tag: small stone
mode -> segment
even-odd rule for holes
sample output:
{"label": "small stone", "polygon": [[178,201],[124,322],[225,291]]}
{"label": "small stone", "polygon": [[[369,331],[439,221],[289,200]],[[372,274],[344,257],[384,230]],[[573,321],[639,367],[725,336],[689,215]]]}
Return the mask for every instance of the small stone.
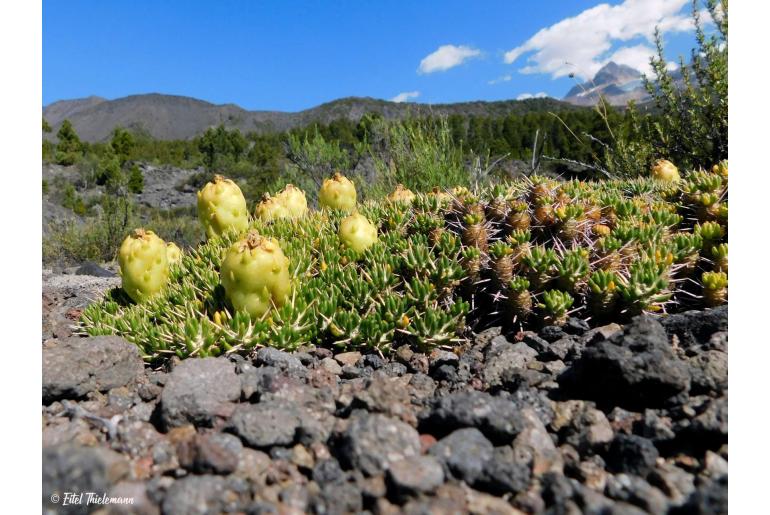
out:
{"label": "small stone", "polygon": [[467,428],[457,430],[440,440],[429,449],[429,454],[437,458],[444,466],[447,473],[470,484],[481,478],[486,464],[491,458],[494,450],[493,446],[477,428]]}
{"label": "small stone", "polygon": [[302,375],[307,371],[301,361],[296,357],[288,353],[272,347],[264,347],[257,351],[255,362],[259,365],[273,367],[283,371],[295,373]]}
{"label": "small stone", "polygon": [[495,449],[491,457],[484,465],[482,474],[473,484],[474,488],[497,495],[514,494],[521,492],[527,489],[530,479],[530,468],[527,464],[516,462],[515,451],[509,447],[500,447]]}
{"label": "small stone", "polygon": [[212,426],[215,419],[229,415],[232,409],[231,402],[238,400],[241,394],[241,380],[236,374],[232,363],[224,358],[187,359],[173,369],[161,394],[161,418],[167,429],[191,423],[204,426]]}
{"label": "small stone", "polygon": [[306,447],[300,444],[297,444],[292,448],[290,461],[298,467],[302,469],[311,470],[313,469],[315,464],[313,456]]}
{"label": "small stone", "polygon": [[710,476],[716,478],[720,476],[728,474],[728,462],[718,454],[707,449],[704,460],[704,471]]}
{"label": "small stone", "polygon": [[478,428],[492,441],[499,444],[509,444],[521,430],[520,412],[516,404],[509,400],[492,396],[487,393],[472,391],[454,393],[435,399],[429,411],[424,415],[423,424],[435,434],[444,434],[455,429],[466,427]]}
{"label": "small stone", "polygon": [[428,374],[429,372],[429,360],[427,356],[423,354],[419,353],[415,353],[411,358],[408,365],[410,370],[415,373]]}
{"label": "small stone", "polygon": [[515,454],[519,460],[531,463],[532,474],[538,477],[549,472],[562,472],[564,464],[560,454],[542,422],[530,408],[525,408],[520,413],[524,423],[524,428],[517,436],[512,445]]}
{"label": "small stone", "polygon": [[[62,506],[51,501],[50,497],[56,494],[62,499],[65,492],[96,492],[103,493],[107,491],[111,485],[126,477],[129,473],[129,466],[124,457],[113,451],[103,448],[82,447],[68,444],[43,449],[42,460],[42,482],[44,495],[43,500],[44,511],[52,513],[58,513]],[[82,506],[72,505],[70,509],[63,511],[69,513],[82,513]]]}
{"label": "small stone", "polygon": [[73,337],[60,340],[56,345],[43,347],[42,356],[42,391],[43,403],[47,404],[60,399],[79,399],[91,392],[106,392],[112,389],[136,383],[144,372],[144,365],[137,347],[122,338],[114,336],[100,336],[87,338]]}
{"label": "small stone", "polygon": [[191,515],[228,512],[242,509],[242,504],[246,499],[240,500],[241,494],[233,489],[230,483],[222,476],[207,475],[197,476],[193,475],[176,480],[169,488],[163,501],[162,508],[164,514],[175,515]]}
{"label": "small stone", "polygon": [[332,358],[326,357],[320,361],[320,367],[332,374],[337,375],[341,375],[342,371],[342,367],[338,363],[337,361]]}
{"label": "small stone", "polygon": [[610,446],[607,456],[607,464],[609,468],[615,472],[621,472],[634,474],[644,477],[654,468],[659,454],[657,449],[650,440],[634,435],[619,434],[615,437]]}
{"label": "small stone", "polygon": [[359,352],[356,351],[352,352],[346,352],[337,354],[333,357],[340,365],[345,366],[355,366],[361,358],[362,354]]}
{"label": "small stone", "polygon": [[444,472],[440,463],[432,456],[417,456],[406,458],[391,464],[386,474],[389,490],[396,499],[404,500],[409,497],[430,492],[444,482]]}
{"label": "small stone", "polygon": [[691,474],[669,463],[663,463],[651,472],[648,477],[650,484],[658,488],[671,499],[672,503],[676,505],[680,505],[684,503],[691,494],[695,491],[694,476]]}
{"label": "small stone", "polygon": [[540,337],[550,342],[553,342],[559,339],[564,337],[566,334],[562,328],[558,326],[550,325],[542,328],[539,333]]}
{"label": "small stone", "polygon": [[414,353],[408,345],[401,345],[396,351],[396,357],[399,361],[405,365],[409,363]]}
{"label": "small stone", "polygon": [[583,350],[580,358],[559,377],[560,387],[579,396],[632,409],[662,406],[671,398],[688,391],[690,387],[690,373],[688,365],[676,356],[668,342],[667,335],[658,321],[649,316],[636,316],[622,334],[618,334],[610,340],[600,342]]}
{"label": "small stone", "polygon": [[642,478],[634,475],[622,473],[613,476],[609,476],[605,490],[605,494],[609,497],[618,501],[626,502],[636,506],[650,513],[663,515],[667,513],[668,503],[665,495],[658,489],[652,486]]}
{"label": "small stone", "polygon": [[332,457],[324,460],[318,461],[314,467],[312,473],[312,479],[317,483],[323,486],[328,483],[332,483],[344,481],[345,475],[337,459]]}
{"label": "small stone", "polygon": [[233,472],[238,468],[239,456],[243,450],[242,443],[236,436],[224,433],[215,432],[199,435],[196,439],[197,450],[194,462],[195,470],[199,473],[229,474]]}
{"label": "small stone", "polygon": [[275,445],[288,446],[294,443],[298,429],[301,425],[301,414],[294,404],[283,401],[269,401],[256,404],[242,404],[237,407],[230,421],[232,430],[248,445],[260,449],[267,449]]}
{"label": "small stone", "polygon": [[398,420],[379,414],[370,415],[358,412],[353,416],[345,432],[341,435],[339,448],[340,456],[347,466],[361,470],[365,475],[372,476],[388,469],[391,464],[405,458],[419,455],[420,449],[419,435],[414,428]]}

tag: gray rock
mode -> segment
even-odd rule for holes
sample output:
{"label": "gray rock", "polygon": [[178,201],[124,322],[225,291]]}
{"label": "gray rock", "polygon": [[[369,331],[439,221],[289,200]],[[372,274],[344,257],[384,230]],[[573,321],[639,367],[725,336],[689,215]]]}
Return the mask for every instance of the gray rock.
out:
{"label": "gray rock", "polygon": [[529,463],[533,475],[538,476],[550,472],[562,472],[564,463],[560,454],[542,422],[530,408],[524,408],[520,414],[525,425],[514,441],[512,447],[517,461]]}
{"label": "gray rock", "polygon": [[320,363],[320,367],[324,369],[330,373],[334,375],[341,375],[342,371],[342,368],[333,358],[327,357],[322,359]]}
{"label": "gray rock", "polygon": [[610,424],[604,413],[591,405],[591,403],[578,403],[579,408],[574,412],[569,424],[564,431],[564,441],[573,446],[582,453],[590,451],[596,451],[613,440],[614,433]]}
{"label": "gray rock", "polygon": [[669,497],[674,505],[680,505],[684,503],[695,490],[694,477],[693,475],[669,463],[665,463],[651,472],[648,477],[650,484],[658,488]]}
{"label": "gray rock", "polygon": [[245,504],[245,492],[241,492],[234,484],[221,476],[209,475],[201,475],[199,476],[188,476],[177,480],[170,486],[162,504],[163,513],[170,515],[204,515],[242,510]]}
{"label": "gray rock", "polygon": [[[48,513],[83,513],[84,505],[71,504],[67,506],[63,505],[65,493],[92,492],[100,496],[108,491],[111,486],[129,474],[129,464],[122,456],[108,449],[102,448],[84,447],[68,444],[43,449],[42,460],[42,494],[43,512]],[[58,502],[52,502],[51,496],[58,495]]]}
{"label": "gray rock", "polygon": [[98,277],[114,277],[117,275],[115,273],[104,268],[103,268],[92,261],[87,261],[81,265],[75,272],[76,275],[84,275]]}
{"label": "gray rock", "polygon": [[109,505],[108,511],[109,515],[120,515],[124,514],[139,515],[156,515],[160,514],[160,509],[149,497],[147,489],[147,483],[136,481],[121,481],[112,487],[108,493],[109,497],[116,498],[131,499],[131,504],[120,504],[116,503]]}
{"label": "gray rock", "polygon": [[113,388],[129,385],[136,382],[144,373],[144,366],[137,347],[122,338],[113,336],[100,336],[88,338],[74,337],[59,341],[56,345],[42,348],[42,392],[43,402],[47,404],[59,399],[78,399],[93,391],[105,392]]}
{"label": "gray rock", "polygon": [[481,476],[473,484],[474,488],[499,496],[518,493],[527,489],[531,477],[530,468],[527,464],[516,462],[514,450],[509,447],[500,447],[495,449],[491,457],[484,465]]}
{"label": "gray rock", "polygon": [[440,440],[429,449],[429,454],[437,458],[443,465],[447,474],[471,484],[482,478],[486,464],[492,457],[494,450],[492,443],[476,428],[466,428],[457,430]]}
{"label": "gray rock", "polygon": [[679,341],[679,345],[685,348],[693,346],[707,344],[714,333],[728,331],[728,306],[724,305],[717,308],[700,311],[689,311],[682,313],[670,315],[661,319],[664,328],[669,335],[676,335]]}
{"label": "gray rock", "polygon": [[522,429],[520,410],[512,401],[476,391],[469,391],[450,394],[439,398],[435,400],[423,420],[424,425],[439,434],[444,434],[455,429],[469,427],[477,428],[494,443],[501,444],[510,443]]}
{"label": "gray rock", "polygon": [[187,359],[175,367],[167,379],[165,387],[161,394],[161,419],[167,428],[178,427],[191,423],[201,426],[211,426],[216,418],[228,415],[233,407],[228,403],[238,400],[241,394],[241,380],[235,372],[233,363],[225,358],[204,358],[200,359]]}
{"label": "gray rock", "polygon": [[684,505],[682,512],[687,513],[710,514],[724,514],[728,513],[728,474],[715,479],[704,478],[690,496]]}
{"label": "gray rock", "polygon": [[674,396],[690,389],[690,371],[686,363],[677,358],[668,342],[668,337],[658,321],[648,316],[637,316],[621,335],[617,335],[608,341],[603,341],[585,349],[579,359],[558,378],[563,390],[571,391],[601,402],[607,402],[625,407],[658,407]]}
{"label": "gray rock", "polygon": [[238,468],[239,456],[243,449],[241,442],[236,436],[226,433],[215,432],[199,435],[196,437],[196,450],[194,462],[195,472],[202,473],[229,474],[233,472]]}
{"label": "gray rock", "polygon": [[340,437],[339,454],[342,462],[349,467],[361,470],[365,475],[372,476],[388,469],[391,464],[408,457],[418,456],[420,452],[420,440],[419,435],[415,429],[403,422],[380,414],[370,415],[355,411],[347,428]]}
{"label": "gray rock", "polygon": [[391,464],[386,474],[389,491],[394,498],[404,500],[409,497],[431,492],[444,482],[444,472],[441,464],[434,456],[417,456],[406,458]]}
{"label": "gray rock", "polygon": [[280,400],[262,402],[255,404],[241,404],[235,410],[230,421],[231,428],[247,445],[259,449],[268,449],[274,446],[291,446],[297,438],[297,433],[302,424],[302,413],[294,404]]}
{"label": "gray rock", "polygon": [[634,474],[644,477],[654,468],[659,454],[657,449],[650,440],[634,435],[618,434],[610,445],[606,459],[608,467],[615,472],[621,472]]}
{"label": "gray rock", "polygon": [[605,489],[605,493],[609,498],[635,505],[649,513],[660,515],[667,513],[668,509],[668,502],[665,495],[642,478],[637,476],[622,473],[614,476],[610,476]]}
{"label": "gray rock", "polygon": [[514,344],[510,343],[502,336],[498,336],[492,340],[486,350],[486,358],[483,373],[483,378],[485,382],[491,386],[500,386],[506,371],[516,369],[524,369],[528,363],[534,360],[537,355],[536,351],[526,344],[521,342]]}
{"label": "gray rock", "polygon": [[301,361],[296,357],[288,353],[272,347],[264,347],[258,351],[255,360],[258,365],[273,367],[284,371],[296,373],[303,376],[307,371]]}
{"label": "gray rock", "polygon": [[728,386],[728,357],[727,353],[716,350],[709,350],[698,354],[688,359],[692,381],[691,394],[713,393],[718,394],[722,393]]}

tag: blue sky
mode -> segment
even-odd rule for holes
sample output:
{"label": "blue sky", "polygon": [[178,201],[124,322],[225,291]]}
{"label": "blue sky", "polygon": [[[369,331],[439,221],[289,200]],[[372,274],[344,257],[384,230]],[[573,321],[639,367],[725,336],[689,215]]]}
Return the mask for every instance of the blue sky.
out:
{"label": "blue sky", "polygon": [[397,98],[429,103],[509,99],[538,94],[561,98],[574,83],[566,74],[589,77],[609,59],[643,67],[651,48],[649,35],[656,25],[664,29],[668,58],[675,60],[693,45],[689,0],[561,1],[402,1],[376,2],[360,1],[151,1],[43,0],[43,105],[57,100],[97,95],[112,99],[131,94],[155,92],[190,96],[218,103],[235,103],[245,108],[296,111],[344,96],[368,96],[386,99]]}

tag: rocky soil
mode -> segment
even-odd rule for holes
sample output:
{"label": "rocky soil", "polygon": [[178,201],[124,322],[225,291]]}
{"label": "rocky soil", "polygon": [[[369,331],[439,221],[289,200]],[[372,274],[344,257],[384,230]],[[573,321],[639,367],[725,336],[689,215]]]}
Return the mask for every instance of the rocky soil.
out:
{"label": "rocky soil", "polygon": [[[43,511],[47,513],[135,513],[158,514],[275,513],[552,514],[727,513],[727,308],[677,314],[665,318],[639,317],[624,326],[614,324],[593,328],[574,318],[566,327],[504,335],[499,328],[488,329],[454,351],[439,349],[426,356],[403,346],[390,359],[373,354],[306,348],[292,354],[265,347],[246,357],[191,359],[154,370],[144,365],[133,345],[118,337],[73,337],[69,328],[85,305],[119,281],[114,277],[46,274],[43,278]],[[62,506],[50,498],[67,492],[92,492],[133,499],[133,505]],[[104,270],[91,266],[79,273],[107,275]]]}

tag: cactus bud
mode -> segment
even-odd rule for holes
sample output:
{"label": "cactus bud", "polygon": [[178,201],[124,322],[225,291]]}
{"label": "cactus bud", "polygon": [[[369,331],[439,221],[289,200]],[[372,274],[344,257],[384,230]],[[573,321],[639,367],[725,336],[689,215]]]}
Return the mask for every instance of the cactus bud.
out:
{"label": "cactus bud", "polygon": [[306,214],[308,210],[307,200],[305,194],[301,189],[297,188],[291,184],[287,184],[282,191],[275,196],[285,207],[288,211],[290,218],[295,219],[300,218]]}
{"label": "cactus bud", "polygon": [[167,258],[169,265],[174,265],[180,263],[182,259],[182,252],[180,248],[173,242],[168,242],[166,246],[166,250]]}
{"label": "cactus bud", "polygon": [[406,188],[402,184],[398,183],[394,191],[387,196],[387,200],[391,202],[396,203],[411,204],[415,198],[415,194],[410,190]]}
{"label": "cactus bud", "polygon": [[319,206],[346,211],[352,211],[356,204],[356,192],[355,185],[348,179],[339,173],[335,173],[331,178],[325,180],[319,191]]}
{"label": "cactus bud", "polygon": [[123,290],[136,302],[140,303],[149,299],[164,288],[168,280],[169,272],[167,250],[166,243],[150,230],[137,229],[125,239],[119,248],[118,259]]}
{"label": "cactus bud", "polygon": [[660,159],[653,164],[651,171],[651,176],[656,179],[667,182],[678,182],[680,179],[680,175],[676,166],[668,160]]}
{"label": "cactus bud", "polygon": [[197,202],[199,219],[203,225],[208,238],[212,238],[220,235],[231,228],[240,232],[248,229],[248,211],[245,198],[237,184],[221,175],[216,175],[211,182],[207,183],[197,194]]}
{"label": "cactus bud", "polygon": [[262,237],[255,231],[250,231],[247,236],[230,247],[222,263],[221,270],[221,281],[227,296],[234,308],[239,311],[244,311],[253,317],[261,317],[270,309],[271,305],[282,306],[292,289],[288,267],[288,260],[275,239]]}
{"label": "cactus bud", "polygon": [[341,241],[349,248],[357,252],[362,252],[371,246],[378,240],[377,229],[366,217],[358,213],[356,213],[345,218],[340,224],[338,234]]}
{"label": "cactus bud", "polygon": [[267,222],[284,218],[290,218],[291,216],[289,211],[283,202],[277,197],[272,197],[266,193],[262,198],[261,202],[256,206],[255,217],[263,221]]}

